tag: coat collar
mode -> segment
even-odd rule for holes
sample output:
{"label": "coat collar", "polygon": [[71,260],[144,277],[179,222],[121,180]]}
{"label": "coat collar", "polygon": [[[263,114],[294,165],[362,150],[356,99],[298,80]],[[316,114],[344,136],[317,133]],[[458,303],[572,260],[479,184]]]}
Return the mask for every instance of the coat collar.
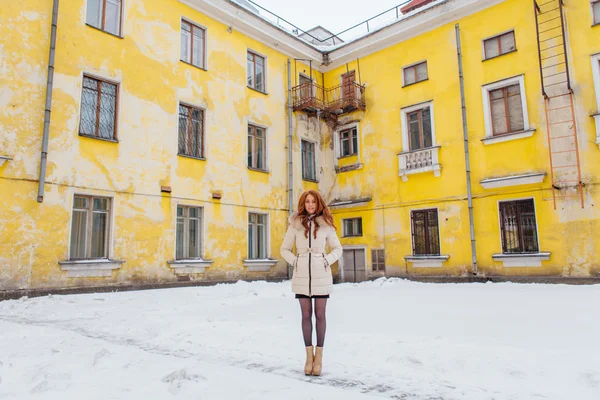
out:
{"label": "coat collar", "polygon": [[[291,225],[296,229],[304,229],[304,226],[302,224],[302,219],[297,212],[293,212],[293,213],[289,218],[288,220],[290,224]],[[315,220],[320,227],[327,226],[329,225],[326,221],[322,216],[319,216],[315,218]]]}

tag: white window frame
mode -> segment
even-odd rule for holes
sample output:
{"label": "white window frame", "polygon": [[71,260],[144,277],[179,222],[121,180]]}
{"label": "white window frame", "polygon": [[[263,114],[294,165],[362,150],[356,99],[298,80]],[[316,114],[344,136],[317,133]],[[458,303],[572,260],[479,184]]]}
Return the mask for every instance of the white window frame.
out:
{"label": "white window frame", "polygon": [[592,69],[595,91],[597,106],[596,114],[592,114],[595,121],[596,129],[596,139],[595,143],[600,147],[600,53],[591,56]]}
{"label": "white window frame", "polygon": [[[450,255],[444,254],[442,251],[441,228],[440,219],[441,221],[441,213],[439,207],[421,207],[419,208],[413,208],[409,209],[408,219],[410,227],[410,255],[404,257],[407,262],[411,263],[413,268],[442,268],[444,263],[449,259]],[[420,211],[431,210],[436,209],[438,220],[438,236],[440,255],[414,255],[413,253],[414,245],[413,224],[412,211]]]}
{"label": "white window frame", "polygon": [[[176,203],[175,210],[174,222],[175,242],[174,250],[173,259],[180,262],[185,260],[194,261],[200,261],[204,260],[205,240],[206,235],[205,222],[205,210],[204,206],[195,205],[184,203]],[[185,258],[178,259],[177,256],[177,210],[179,207],[190,208],[200,208],[200,227],[199,231],[200,235],[200,257],[194,258]]]}
{"label": "white window frame", "polygon": [[[539,225],[537,215],[538,215],[536,202],[534,197],[531,196],[527,197],[523,197],[498,200],[496,206],[498,222],[498,236],[500,252],[492,255],[493,260],[502,262],[504,267],[542,267],[541,261],[547,261],[550,257],[551,252],[542,252],[540,246]],[[538,253],[526,253],[522,254],[518,253],[502,253],[503,246],[502,239],[500,204],[500,203],[505,202],[522,201],[524,200],[532,200],[536,224],[536,235],[538,247]]]}
{"label": "white window frame", "polygon": [[355,155],[347,156],[343,156],[346,158],[357,157],[357,164],[361,164],[361,150],[362,146],[361,141],[361,134],[358,122],[353,122],[338,127],[334,132],[334,164],[337,170],[338,165],[338,161],[341,157],[340,138],[341,131],[342,132],[356,127],[357,135],[357,151]]}
{"label": "white window frame", "polygon": [[[403,67],[402,68],[402,74],[401,72],[402,78],[402,87],[410,86],[415,84],[429,80],[429,73],[428,64],[426,59],[424,59],[417,62],[412,63]],[[405,73],[406,69],[414,67],[425,62],[426,66],[427,74],[427,78],[422,80],[407,84],[405,81]]]}
{"label": "white window frame", "polygon": [[301,138],[301,152],[300,150],[301,160],[300,165],[302,165],[302,141],[304,141],[310,143],[314,145],[314,167],[315,175],[314,179],[306,178],[304,176],[304,171],[301,171],[303,180],[307,180],[313,182],[319,182],[318,175],[318,167],[317,156],[318,142],[316,141],[305,138]]}
{"label": "white window frame", "polygon": [[203,46],[204,46],[203,62],[201,66],[195,65],[191,63],[185,61],[181,59],[181,42],[180,44],[180,52],[179,57],[180,61],[206,71],[207,70],[208,48],[208,29],[207,27],[181,15],[180,22],[180,35],[179,40],[181,41],[181,22],[185,22],[192,25],[204,30]]}
{"label": "white window frame", "polygon": [[413,220],[413,212],[417,211],[421,211],[436,210],[438,223],[438,239],[440,255],[442,255],[441,229],[440,228],[440,214],[439,207],[424,207],[420,208],[411,208],[409,211],[411,243],[411,252],[412,256],[417,257],[438,257],[435,255],[415,255],[414,252],[415,245],[414,243]]}
{"label": "white window frame", "polygon": [[[105,259],[109,260],[113,253],[113,233],[115,229],[115,196],[108,196],[104,193],[96,193],[88,192],[74,191],[70,193],[70,215],[69,222],[68,253],[68,261],[83,261],[88,260],[95,261]],[[71,245],[72,233],[73,214],[74,200],[76,196],[87,197],[96,197],[109,199],[110,203],[110,214],[108,220],[109,226],[107,238],[107,254],[105,258],[99,259],[89,259],[71,260]]]}
{"label": "white window frame", "polygon": [[[509,78],[482,86],[482,99],[486,137],[482,141],[486,144],[498,143],[532,136],[535,130],[531,128],[529,121],[528,109],[525,90],[524,79],[524,75],[521,75]],[[493,129],[491,113],[490,95],[490,91],[510,86],[515,84],[519,84],[520,89],[524,126],[523,131],[496,136],[493,135]]]}
{"label": "white window frame", "polygon": [[402,139],[402,152],[409,152],[410,150],[409,131],[407,119],[408,114],[412,113],[412,112],[428,108],[430,108],[431,129],[432,141],[432,148],[438,146],[437,144],[435,128],[435,117],[433,100],[417,104],[407,107],[401,109],[401,117]]}
{"label": "white window frame", "polygon": [[[595,3],[600,3],[600,0],[591,0],[590,4],[591,8],[591,12],[592,26],[600,25],[600,15],[598,15],[598,22],[594,21],[596,20],[596,16],[594,11],[594,7]],[[600,11],[599,12],[600,14]]]}
{"label": "white window frame", "polygon": [[[360,217],[354,217],[346,218],[342,219],[342,237],[346,238],[346,237],[350,238],[355,237],[362,237],[363,235],[363,221],[362,217],[358,216]],[[347,220],[359,220],[360,222],[360,227],[361,233],[360,235],[356,235],[354,231],[352,235],[348,235],[348,233],[345,228],[346,227],[345,222],[345,221],[349,221]],[[353,223],[353,232],[354,230],[354,221]]]}
{"label": "white window frame", "polygon": [[[270,173],[269,154],[269,128],[265,125],[248,120],[246,124],[245,137],[244,146],[246,150],[244,154],[245,159],[244,163],[249,170],[264,173]],[[253,167],[248,164],[248,127],[251,125],[265,130],[265,135],[265,160],[265,164],[264,169],[258,169]]]}
{"label": "white window frame", "polygon": [[269,260],[271,256],[271,251],[270,253],[271,248],[270,227],[270,214],[265,212],[259,211],[249,211],[246,216],[247,236],[246,238],[247,240],[246,252],[248,252],[249,237],[250,233],[248,230],[249,220],[251,214],[262,215],[266,216],[266,230],[265,235],[266,237],[265,242],[266,240],[265,247],[266,245],[265,254],[265,258],[251,259],[250,254],[246,254],[246,260]]}
{"label": "white window frame", "polygon": [[[261,53],[250,48],[247,48],[245,56],[244,64],[246,72],[245,79],[246,80],[245,85],[249,88],[260,93],[268,94],[268,57]],[[247,79],[247,61],[248,53],[252,53],[264,59],[264,91],[248,86]]]}

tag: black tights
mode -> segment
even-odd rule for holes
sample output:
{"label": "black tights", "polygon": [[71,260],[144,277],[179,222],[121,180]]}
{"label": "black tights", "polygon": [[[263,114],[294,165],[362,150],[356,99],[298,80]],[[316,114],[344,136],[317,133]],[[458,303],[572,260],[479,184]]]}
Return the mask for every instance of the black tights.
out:
{"label": "black tights", "polygon": [[[312,315],[313,313],[312,298],[301,298],[299,299],[302,315],[302,328],[305,346],[312,346]],[[315,305],[314,312],[316,319],[317,343],[317,347],[323,347],[324,343],[326,328],[326,310],[327,298],[314,298]]]}

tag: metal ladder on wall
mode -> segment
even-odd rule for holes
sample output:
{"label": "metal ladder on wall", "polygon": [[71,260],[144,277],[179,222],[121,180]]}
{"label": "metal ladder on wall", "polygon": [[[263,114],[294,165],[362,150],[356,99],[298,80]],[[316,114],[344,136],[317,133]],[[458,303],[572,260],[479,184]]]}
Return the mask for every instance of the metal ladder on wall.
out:
{"label": "metal ladder on wall", "polygon": [[574,107],[574,96],[570,81],[567,53],[563,9],[564,5],[563,0],[534,0],[541,81],[545,104],[546,125],[550,162],[554,208],[556,210],[558,200],[570,198],[580,198],[582,209],[584,205],[583,185],[581,177],[580,161]]}

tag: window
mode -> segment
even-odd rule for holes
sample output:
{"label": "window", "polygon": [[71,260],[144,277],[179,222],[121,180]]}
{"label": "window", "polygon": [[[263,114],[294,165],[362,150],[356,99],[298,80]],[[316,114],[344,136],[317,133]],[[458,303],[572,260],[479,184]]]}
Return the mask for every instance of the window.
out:
{"label": "window", "polygon": [[111,200],[108,198],[89,196],[75,195],[74,200],[71,231],[70,259],[74,260],[79,259],[95,259],[108,258],[108,246],[111,208]]}
{"label": "window", "polygon": [[385,271],[385,250],[383,249],[373,249],[372,252],[372,270],[375,271]]}
{"label": "window", "polygon": [[301,143],[302,165],[302,173],[303,179],[316,180],[315,155],[315,144],[304,140],[302,140]]}
{"label": "window", "polygon": [[248,236],[248,259],[267,259],[267,215],[265,214],[249,213]]}
{"label": "window", "polygon": [[340,136],[340,157],[344,157],[354,155],[356,155],[358,151],[358,146],[357,127],[352,128],[340,131],[339,138]]}
{"label": "window", "polygon": [[503,253],[539,253],[535,212],[533,199],[524,200],[504,202],[500,202],[499,208],[500,210],[500,219]]}
{"label": "window", "polygon": [[432,137],[431,112],[429,107],[406,113],[406,123],[408,127],[409,141],[410,151],[432,147],[433,143]]}
{"label": "window", "polygon": [[123,4],[122,0],[87,0],[87,8],[86,23],[92,26],[117,36],[121,36],[122,14],[122,10]]}
{"label": "window", "polygon": [[486,138],[484,142],[492,143],[496,141],[502,141],[516,139],[531,136],[532,132],[529,125],[526,98],[524,88],[524,76],[522,75],[483,86],[482,92],[486,133]]}
{"label": "window", "polygon": [[266,129],[252,125],[248,125],[248,167],[254,169],[266,171]]}
{"label": "window", "polygon": [[593,0],[592,3],[592,4],[593,24],[596,25],[596,24],[600,24],[600,1],[598,0]]}
{"label": "window", "polygon": [[437,209],[430,209],[426,210],[416,210],[411,212],[413,243],[413,255],[440,255],[439,234],[438,217],[438,213]]}
{"label": "window", "polygon": [[512,31],[484,40],[484,59],[488,59],[511,52],[516,50],[516,45],[515,40],[514,31]]}
{"label": "window", "polygon": [[177,206],[176,246],[176,259],[188,259],[201,258],[201,238],[202,216],[202,209],[199,207]]}
{"label": "window", "polygon": [[117,140],[116,127],[118,100],[118,85],[84,75],[83,82],[81,111],[79,131],[80,135],[90,136],[103,139]]}
{"label": "window", "polygon": [[343,219],[343,236],[346,237],[358,236],[362,236],[362,218],[353,218],[349,219]]}
{"label": "window", "polygon": [[181,43],[180,56],[181,60],[185,62],[201,68],[205,68],[205,44],[206,30],[189,22],[182,20],[181,23]]}
{"label": "window", "polygon": [[266,72],[265,69],[265,58],[256,54],[252,52],[248,51],[247,54],[247,86],[262,92],[266,92],[265,77]]}
{"label": "window", "polygon": [[410,85],[419,82],[423,81],[428,79],[427,63],[426,61],[411,66],[405,67],[403,70],[404,86]]}
{"label": "window", "polygon": [[204,158],[204,111],[200,109],[180,104],[179,107],[179,122],[178,145],[178,154],[193,157]]}
{"label": "window", "polygon": [[493,136],[522,131],[524,130],[523,106],[521,99],[520,84],[515,84],[489,91]]}

